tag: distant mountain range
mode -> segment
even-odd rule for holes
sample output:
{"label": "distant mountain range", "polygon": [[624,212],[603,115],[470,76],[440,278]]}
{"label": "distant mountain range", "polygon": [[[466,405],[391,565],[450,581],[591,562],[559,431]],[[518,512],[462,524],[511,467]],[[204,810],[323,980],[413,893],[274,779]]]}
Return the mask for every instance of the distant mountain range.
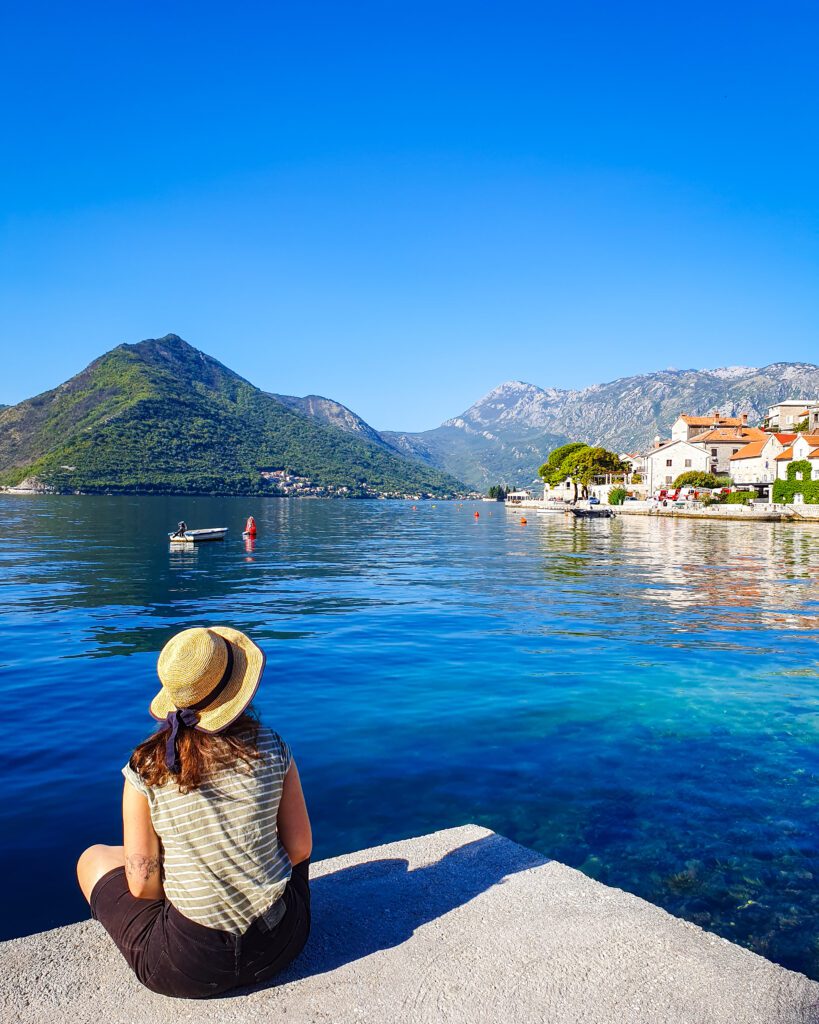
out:
{"label": "distant mountain range", "polygon": [[525,485],[536,479],[537,469],[551,449],[572,439],[602,445],[621,454],[648,447],[656,435],[668,436],[671,425],[681,412],[706,414],[715,408],[734,415],[748,413],[750,423],[761,421],[769,406],[792,397],[819,398],[819,365],[781,362],[762,367],[727,367],[710,370],[666,370],[624,378],[578,390],[543,388],[516,380],[501,384],[460,415],[432,430],[416,433],[382,432],[381,436],[397,449],[483,489],[494,483]]}
{"label": "distant mountain range", "polygon": [[600,444],[621,453],[647,448],[656,435],[666,436],[680,412],[748,414],[750,423],[761,421],[769,405],[788,398],[819,397],[819,365],[781,362],[762,367],[728,367],[711,370],[663,370],[575,390],[542,388],[515,380],[499,385],[460,415],[431,430],[420,432],[377,431],[343,404],[320,396],[295,397],[263,391],[175,335],[114,348],[59,388],[0,411],[0,483],[13,484],[30,477],[61,490],[211,493],[271,493],[270,470],[286,469],[334,492],[346,486],[355,495],[379,492],[462,493],[465,484],[480,491],[495,483],[518,486],[530,484],[551,449],[572,439]]}
{"label": "distant mountain range", "polygon": [[279,485],[272,474],[283,469],[335,494],[345,487],[353,495],[418,492],[439,495],[464,491],[463,484],[432,466],[404,457],[369,430],[357,430],[356,416],[323,399],[281,400],[263,391],[175,335],[114,348],[60,387],[0,411],[0,483],[13,486],[27,480],[62,491],[176,493],[274,493]]}

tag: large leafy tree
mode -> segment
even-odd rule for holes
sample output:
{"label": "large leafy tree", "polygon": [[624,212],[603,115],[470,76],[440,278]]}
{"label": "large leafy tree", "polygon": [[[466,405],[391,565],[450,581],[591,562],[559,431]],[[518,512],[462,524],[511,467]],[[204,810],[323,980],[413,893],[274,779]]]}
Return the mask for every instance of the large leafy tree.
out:
{"label": "large leafy tree", "polygon": [[570,479],[573,485],[575,502],[581,487],[584,495],[588,493],[588,486],[595,477],[625,472],[626,467],[617,454],[604,448],[591,446],[576,441],[554,450],[539,470],[539,474],[546,484],[558,484]]}
{"label": "large leafy tree", "polygon": [[551,485],[558,485],[571,478],[574,484],[574,500],[577,501],[577,485],[572,475],[572,460],[582,452],[590,447],[586,444],[581,442],[571,442],[557,448],[550,453],[545,463],[539,467],[538,474],[544,482]]}
{"label": "large leafy tree", "polygon": [[559,483],[568,478],[563,471],[566,463],[575,454],[589,447],[586,443],[578,442],[571,442],[557,448],[550,453],[546,461],[538,470],[539,475],[544,482],[554,484]]}

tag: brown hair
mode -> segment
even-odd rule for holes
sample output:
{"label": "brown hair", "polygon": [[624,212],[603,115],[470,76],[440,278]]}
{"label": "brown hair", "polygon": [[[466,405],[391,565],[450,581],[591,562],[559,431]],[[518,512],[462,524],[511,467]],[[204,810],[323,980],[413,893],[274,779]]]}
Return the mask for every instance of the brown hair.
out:
{"label": "brown hair", "polygon": [[171,779],[175,781],[181,793],[186,793],[198,789],[207,779],[209,775],[219,769],[234,766],[240,771],[250,775],[254,762],[262,757],[258,747],[259,720],[252,711],[247,710],[223,731],[213,734],[190,728],[180,728],[176,742],[180,769],[179,774],[172,774],[165,763],[165,748],[168,731],[161,728],[136,747],[129,761],[130,766],[151,787],[161,786]]}

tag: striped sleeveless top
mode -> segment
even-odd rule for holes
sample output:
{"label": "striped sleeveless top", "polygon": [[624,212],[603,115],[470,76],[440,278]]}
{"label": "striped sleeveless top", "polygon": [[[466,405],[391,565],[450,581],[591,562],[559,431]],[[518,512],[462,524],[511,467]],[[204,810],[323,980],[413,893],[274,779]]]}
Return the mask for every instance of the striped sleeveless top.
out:
{"label": "striped sleeveless top", "polygon": [[172,779],[161,787],[150,787],[128,764],[122,769],[126,780],[147,798],[153,826],[161,841],[165,897],[186,917],[207,927],[242,935],[255,919],[271,910],[280,899],[291,873],[291,862],[277,834],[277,815],[285,776],[292,759],[290,748],[276,732],[261,726],[257,743],[263,759],[254,763],[252,775],[236,769],[221,769],[197,790],[182,795]]}

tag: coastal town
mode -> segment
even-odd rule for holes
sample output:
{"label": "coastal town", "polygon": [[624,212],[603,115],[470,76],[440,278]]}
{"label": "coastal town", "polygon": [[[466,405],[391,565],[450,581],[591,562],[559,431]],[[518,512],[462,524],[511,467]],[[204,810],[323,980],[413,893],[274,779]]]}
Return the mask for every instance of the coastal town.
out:
{"label": "coastal town", "polygon": [[647,452],[625,454],[622,459],[630,465],[632,473],[643,477],[645,495],[653,495],[664,489],[673,489],[676,479],[685,472],[696,471],[729,478],[733,487],[754,492],[756,497],[773,500],[776,480],[789,480],[789,471],[792,464],[809,460],[811,473],[805,480],[819,480],[819,400],[792,399],[770,407],[761,427],[749,425],[746,413],[737,417],[723,416],[716,412],[703,416],[681,414],[672,427],[670,440],[657,439]]}
{"label": "coastal town", "polygon": [[[730,415],[716,409],[704,415],[681,413],[672,425],[670,438],[656,437],[650,449],[619,454],[619,467],[591,476],[584,484],[582,496],[593,504],[622,504],[624,511],[668,510],[677,511],[727,503],[744,516],[751,511],[766,515],[764,506],[819,506],[819,399],[792,398],[769,407],[761,425],[752,425],[747,414]],[[555,479],[542,472],[545,481],[542,499],[536,497],[534,488],[507,492],[505,501],[512,506],[577,502],[577,476]]]}

